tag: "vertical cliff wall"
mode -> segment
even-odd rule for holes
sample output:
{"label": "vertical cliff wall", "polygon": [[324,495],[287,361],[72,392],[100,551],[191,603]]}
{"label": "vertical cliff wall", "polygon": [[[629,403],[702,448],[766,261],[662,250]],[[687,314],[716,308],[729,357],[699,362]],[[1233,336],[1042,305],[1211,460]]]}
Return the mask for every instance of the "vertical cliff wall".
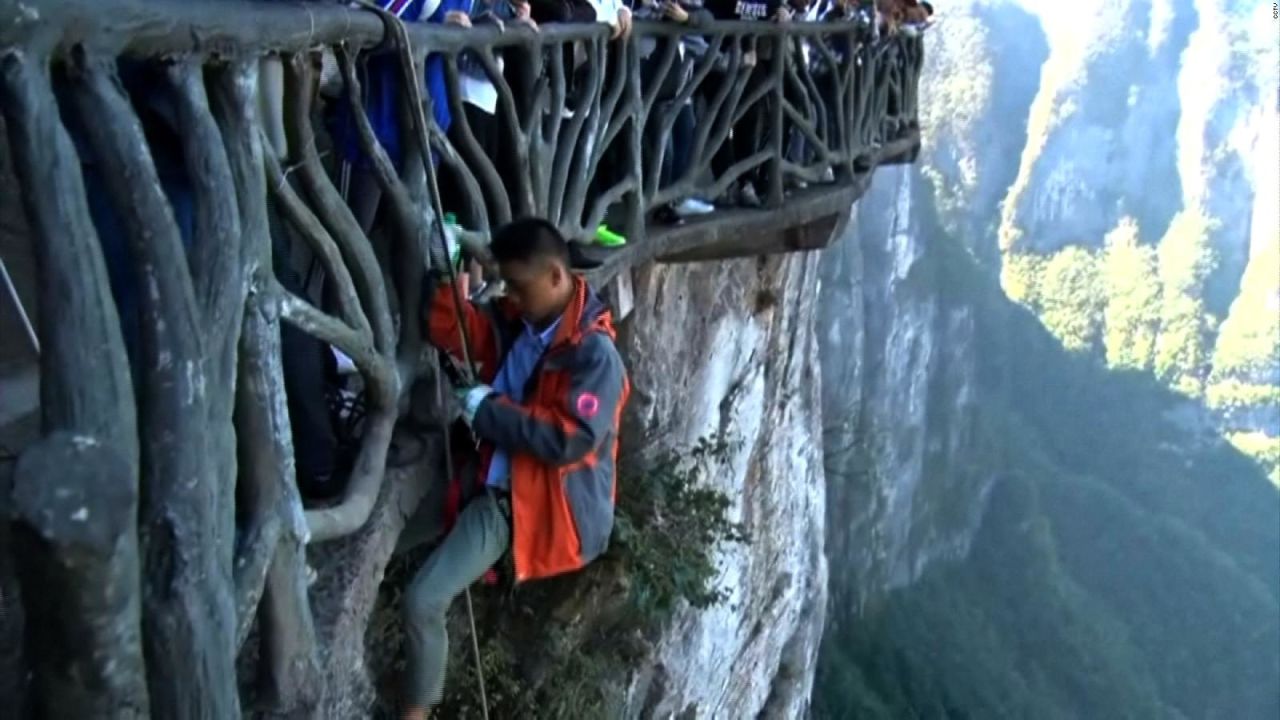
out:
{"label": "vertical cliff wall", "polygon": [[752,543],[726,547],[720,562],[728,601],[707,611],[683,613],[659,640],[654,663],[640,670],[630,689],[632,713],[644,717],[799,717],[807,706],[826,607],[829,623],[852,620],[862,606],[914,581],[937,559],[964,557],[976,533],[994,476],[982,466],[983,442],[976,414],[975,308],[953,287],[928,244],[941,231],[918,172],[911,168],[882,168],[831,247],[820,255],[650,268],[638,273],[635,310],[623,338],[636,387],[626,425],[631,440],[656,448],[688,446],[700,438],[719,437],[733,444],[732,452],[706,469],[710,482],[734,499],[734,517],[748,525]]}
{"label": "vertical cliff wall", "polygon": [[625,325],[623,343],[634,387],[625,427],[629,443],[641,443],[648,451],[689,446],[701,438],[718,438],[731,443],[727,455],[707,460],[704,478],[732,499],[731,517],[745,525],[751,542],[723,546],[718,581],[729,599],[707,610],[682,612],[657,642],[653,663],[641,669],[629,689],[631,714],[646,717],[718,718],[801,717],[807,707],[826,602],[827,568],[823,550],[824,477],[821,448],[820,385],[814,328],[819,259],[811,254],[788,257],[688,265],[649,266],[637,273],[636,309]]}
{"label": "vertical cliff wall", "polygon": [[908,167],[879,170],[872,189],[859,203],[845,235],[823,257],[819,318],[828,499],[827,516],[829,557],[840,558],[840,571],[833,574],[832,591],[836,616],[850,616],[847,610],[916,579],[932,560],[963,556],[977,528],[991,478],[973,465],[976,355],[973,307],[952,297],[928,250],[929,237],[937,232],[932,214],[917,207],[920,175]]}

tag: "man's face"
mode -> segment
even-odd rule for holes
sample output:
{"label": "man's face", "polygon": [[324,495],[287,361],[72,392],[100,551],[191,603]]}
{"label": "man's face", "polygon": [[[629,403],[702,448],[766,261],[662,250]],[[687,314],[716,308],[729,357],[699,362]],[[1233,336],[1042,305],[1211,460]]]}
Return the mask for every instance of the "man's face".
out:
{"label": "man's face", "polygon": [[499,272],[505,283],[507,297],[515,302],[525,320],[535,324],[550,320],[562,310],[566,286],[569,280],[568,273],[561,264],[549,260],[536,260],[531,262],[511,261],[499,264]]}

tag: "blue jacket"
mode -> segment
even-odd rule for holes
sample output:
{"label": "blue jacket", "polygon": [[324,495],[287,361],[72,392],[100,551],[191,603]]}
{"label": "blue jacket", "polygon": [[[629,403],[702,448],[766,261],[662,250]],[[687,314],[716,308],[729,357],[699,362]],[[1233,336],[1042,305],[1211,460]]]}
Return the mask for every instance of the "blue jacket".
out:
{"label": "blue jacket", "polygon": [[[364,106],[375,134],[393,162],[398,165],[402,162],[400,99],[401,68],[398,56],[391,54],[378,54],[368,58],[362,82]],[[444,134],[452,123],[446,86],[443,57],[436,52],[427,57],[424,68],[424,88],[431,101],[434,120]],[[334,115],[331,132],[345,159],[360,165],[369,165],[363,154],[354,120],[346,103],[339,102]],[[403,19],[442,24],[447,13],[454,11],[469,12],[471,0],[442,0],[430,17],[420,18],[426,0],[379,0],[380,5],[399,14]]]}

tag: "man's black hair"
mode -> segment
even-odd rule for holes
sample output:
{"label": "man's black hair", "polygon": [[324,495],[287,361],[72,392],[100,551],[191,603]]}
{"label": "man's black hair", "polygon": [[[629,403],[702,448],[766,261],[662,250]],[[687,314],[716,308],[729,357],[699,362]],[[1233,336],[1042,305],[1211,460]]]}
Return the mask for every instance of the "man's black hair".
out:
{"label": "man's black hair", "polygon": [[543,218],[522,218],[506,224],[493,234],[490,245],[490,250],[497,263],[513,262],[534,263],[540,261],[557,260],[566,267],[570,266],[569,244],[553,224]]}

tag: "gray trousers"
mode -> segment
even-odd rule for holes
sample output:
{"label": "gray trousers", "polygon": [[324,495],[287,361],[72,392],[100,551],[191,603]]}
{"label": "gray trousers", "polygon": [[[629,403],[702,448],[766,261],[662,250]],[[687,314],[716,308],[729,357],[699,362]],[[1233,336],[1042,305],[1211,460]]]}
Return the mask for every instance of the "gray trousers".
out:
{"label": "gray trousers", "polygon": [[428,708],[439,704],[443,696],[448,646],[446,615],[452,601],[499,559],[510,545],[510,525],[493,494],[487,491],[468,503],[461,512],[457,522],[440,546],[429,556],[410,584],[404,602],[404,616],[406,639],[406,661],[405,702],[407,707]]}

